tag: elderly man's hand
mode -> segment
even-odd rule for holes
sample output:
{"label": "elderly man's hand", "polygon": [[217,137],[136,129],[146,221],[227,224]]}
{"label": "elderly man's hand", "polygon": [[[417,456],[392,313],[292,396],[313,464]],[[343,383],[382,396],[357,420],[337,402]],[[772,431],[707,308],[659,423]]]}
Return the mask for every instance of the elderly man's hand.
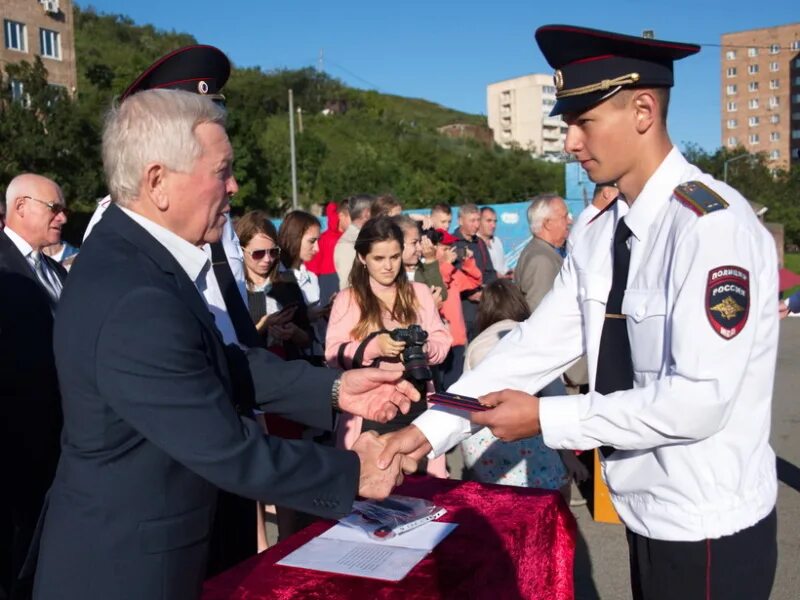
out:
{"label": "elderly man's hand", "polygon": [[342,376],[339,394],[339,405],[342,410],[369,420],[385,423],[397,415],[398,410],[404,414],[408,413],[412,402],[420,400],[420,394],[411,383],[403,379],[402,371],[392,371],[375,368],[365,368],[346,371]]}
{"label": "elderly man's hand", "polygon": [[392,492],[393,488],[402,483],[403,479],[403,472],[413,472],[417,469],[416,461],[401,455],[397,455],[386,468],[379,468],[377,464],[379,456],[384,448],[384,444],[374,431],[368,431],[361,434],[351,449],[358,455],[360,462],[359,488],[358,492],[360,496],[372,499],[384,499]]}
{"label": "elderly man's hand", "polygon": [[504,441],[513,441],[537,435],[541,432],[539,417],[539,398],[521,391],[508,389],[488,394],[479,398],[480,403],[494,408],[483,412],[475,412],[470,415],[472,423],[489,427],[494,435]]}

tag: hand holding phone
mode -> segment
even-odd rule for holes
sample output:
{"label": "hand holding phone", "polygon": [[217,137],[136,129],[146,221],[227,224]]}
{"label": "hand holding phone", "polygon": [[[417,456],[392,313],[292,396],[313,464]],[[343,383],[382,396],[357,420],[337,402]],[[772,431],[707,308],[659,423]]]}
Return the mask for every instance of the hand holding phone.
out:
{"label": "hand holding phone", "polygon": [[466,411],[473,412],[479,412],[488,410],[493,407],[483,405],[475,398],[444,392],[434,393],[428,395],[428,401],[435,404]]}

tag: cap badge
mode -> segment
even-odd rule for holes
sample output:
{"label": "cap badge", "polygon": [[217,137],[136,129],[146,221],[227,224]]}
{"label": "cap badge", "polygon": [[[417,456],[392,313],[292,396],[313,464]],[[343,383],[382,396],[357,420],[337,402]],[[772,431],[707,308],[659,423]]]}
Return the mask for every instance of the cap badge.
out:
{"label": "cap badge", "polygon": [[202,80],[198,82],[197,87],[199,93],[203,95],[207,94],[209,90],[209,86],[208,86],[207,82],[206,82]]}
{"label": "cap badge", "polygon": [[563,74],[561,70],[556,70],[553,77],[555,87],[556,87],[557,91],[561,91],[564,87],[564,81]]}

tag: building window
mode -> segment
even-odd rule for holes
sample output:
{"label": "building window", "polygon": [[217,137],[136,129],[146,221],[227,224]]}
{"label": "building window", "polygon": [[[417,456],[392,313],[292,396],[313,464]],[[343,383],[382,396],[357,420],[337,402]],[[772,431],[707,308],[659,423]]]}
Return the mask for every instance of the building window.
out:
{"label": "building window", "polygon": [[756,64],[752,64],[748,65],[748,73],[751,74],[757,74],[759,71],[759,66]]}
{"label": "building window", "polygon": [[726,87],[726,94],[728,95],[732,95],[737,93],[737,85],[735,84],[728,84]]}
{"label": "building window", "polygon": [[749,143],[754,145],[759,143],[759,134],[750,134],[748,138]]}
{"label": "building window", "polygon": [[769,98],[768,105],[770,109],[778,108],[779,104],[779,99],[777,96],[773,96]]}
{"label": "building window", "polygon": [[771,132],[770,135],[770,141],[772,142],[779,141],[780,137],[780,133],[778,132]]}
{"label": "building window", "polygon": [[6,19],[4,21],[5,44],[5,48],[22,52],[27,52],[26,26],[22,23]]}
{"label": "building window", "polygon": [[17,101],[21,100],[24,96],[24,90],[23,83],[17,80],[11,79],[10,82],[12,100]]}
{"label": "building window", "polygon": [[772,114],[774,115],[770,115],[770,122],[771,124],[775,124],[779,123],[780,119],[780,116],[777,114]]}
{"label": "building window", "polygon": [[510,103],[511,99],[511,95],[510,91],[503,91],[501,94],[501,102],[506,103]]}
{"label": "building window", "polygon": [[757,98],[753,98],[748,101],[748,108],[751,109],[758,109],[759,107],[759,102]]}
{"label": "building window", "polygon": [[727,111],[729,112],[733,112],[737,111],[737,103],[732,101],[727,103]]}
{"label": "building window", "polygon": [[735,77],[737,74],[737,68],[735,67],[728,67],[726,73],[727,77]]}
{"label": "building window", "polygon": [[800,139],[800,129],[793,129],[791,135],[792,139]]}
{"label": "building window", "polygon": [[795,60],[795,67],[800,68],[800,58],[799,58]]}
{"label": "building window", "polygon": [[778,44],[774,44],[770,45],[769,53],[772,54],[778,54],[780,51],[780,45]]}
{"label": "building window", "polygon": [[800,86],[800,76],[798,77],[796,77],[794,81],[794,85]]}
{"label": "building window", "polygon": [[752,92],[758,91],[759,87],[759,85],[757,81],[750,81],[748,85],[748,89],[751,93]]}
{"label": "building window", "polygon": [[771,151],[769,156],[771,160],[778,160],[780,157],[780,150],[776,149]]}
{"label": "building window", "polygon": [[780,80],[776,79],[770,80],[769,87],[771,89],[777,89],[779,88]]}
{"label": "building window", "polygon": [[769,67],[770,72],[777,72],[779,69],[779,63],[777,62],[770,62]]}
{"label": "building window", "polygon": [[729,119],[727,122],[727,128],[729,129],[733,129],[737,127],[737,120],[735,119]]}
{"label": "building window", "polygon": [[40,31],[40,38],[41,56],[61,60],[60,35],[58,32],[52,30],[41,28]]}
{"label": "building window", "polygon": [[557,89],[553,86],[546,85],[544,86],[543,87],[543,92],[544,94],[555,95]]}
{"label": "building window", "polygon": [[730,50],[726,51],[726,59],[729,60],[734,60],[736,57],[736,51],[734,50]]}
{"label": "building window", "polygon": [[760,120],[758,116],[750,116],[748,120],[748,125],[752,127],[755,126],[759,125]]}
{"label": "building window", "polygon": [[792,102],[795,103],[800,103],[800,94],[796,94],[792,96]]}
{"label": "building window", "polygon": [[791,51],[795,51],[800,50],[800,40],[796,40],[792,42],[791,41],[790,48]]}
{"label": "building window", "polygon": [[734,147],[737,145],[737,141],[736,137],[729,137],[727,140],[727,145],[730,147]]}

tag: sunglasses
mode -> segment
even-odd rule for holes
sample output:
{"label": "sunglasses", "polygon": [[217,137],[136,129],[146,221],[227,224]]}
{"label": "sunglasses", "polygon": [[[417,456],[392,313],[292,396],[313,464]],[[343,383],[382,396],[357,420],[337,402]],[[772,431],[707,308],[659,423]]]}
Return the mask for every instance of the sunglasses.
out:
{"label": "sunglasses", "polygon": [[248,254],[253,260],[258,261],[263,260],[267,254],[274,260],[279,258],[281,252],[279,247],[275,247],[268,249],[259,249],[250,251],[243,247],[244,252]]}
{"label": "sunglasses", "polygon": [[24,196],[21,198],[35,201],[48,207],[54,216],[60,214],[64,214],[65,218],[69,216],[69,211],[65,205],[63,204],[41,200],[30,196]]}

